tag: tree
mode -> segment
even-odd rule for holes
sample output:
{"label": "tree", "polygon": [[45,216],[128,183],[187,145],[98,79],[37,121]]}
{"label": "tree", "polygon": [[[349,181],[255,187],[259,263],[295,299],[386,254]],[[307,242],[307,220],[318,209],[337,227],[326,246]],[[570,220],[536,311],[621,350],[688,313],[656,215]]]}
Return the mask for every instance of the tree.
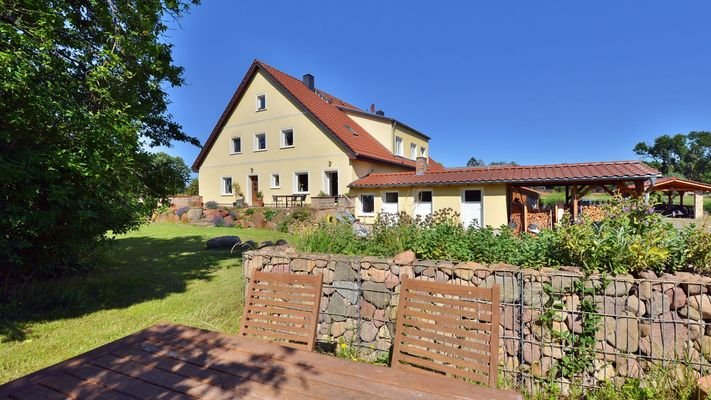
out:
{"label": "tree", "polygon": [[484,161],[482,159],[478,159],[474,157],[471,157],[467,162],[466,166],[469,167],[481,166],[485,165]]}
{"label": "tree", "polygon": [[638,143],[634,149],[635,153],[644,157],[648,165],[658,169],[666,176],[675,176],[705,182],[711,182],[711,132],[703,131],[692,131],[686,135],[682,134],[677,134],[673,136],[665,135],[657,137],[652,145],[642,142]]}
{"label": "tree", "polygon": [[173,191],[175,181],[163,182],[161,173],[178,173],[147,151],[145,147],[168,146],[176,140],[199,145],[199,140],[187,135],[167,111],[168,98],[164,88],[183,84],[182,69],[173,64],[170,45],[164,36],[167,18],[179,18],[190,6],[182,1],[117,1],[85,2],[65,0],[39,1],[3,0],[0,11],[0,184],[0,281],[12,278],[63,273],[89,265],[98,243],[107,238],[107,233],[120,234],[136,228],[148,217],[159,201]]}
{"label": "tree", "polygon": [[185,191],[185,194],[193,196],[195,196],[199,195],[199,182],[198,178],[193,178],[188,185]]}
{"label": "tree", "polygon": [[190,180],[191,171],[182,158],[177,156],[171,156],[164,152],[160,152],[153,155],[152,160],[152,175],[159,178],[155,183],[154,191],[162,198],[175,195],[184,192],[186,188],[186,183]]}
{"label": "tree", "polygon": [[[483,166],[487,165],[483,159],[478,159],[474,157],[471,157],[466,164],[468,168],[469,167]],[[515,166],[520,165],[516,162],[512,161],[506,162],[508,161],[494,161],[487,164],[491,166],[502,165],[511,165]]]}

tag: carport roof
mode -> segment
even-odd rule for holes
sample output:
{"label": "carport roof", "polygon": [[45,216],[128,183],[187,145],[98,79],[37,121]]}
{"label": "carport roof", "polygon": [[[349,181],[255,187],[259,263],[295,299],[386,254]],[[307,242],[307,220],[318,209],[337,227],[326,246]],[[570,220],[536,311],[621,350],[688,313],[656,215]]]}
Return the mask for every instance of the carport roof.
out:
{"label": "carport roof", "polygon": [[462,168],[449,168],[439,171],[427,171],[419,176],[414,172],[388,173],[371,174],[350,184],[351,188],[365,188],[407,186],[432,186],[470,184],[481,184],[502,183],[528,185],[560,185],[594,183],[603,184],[616,182],[637,181],[660,177],[660,172],[639,161],[612,161],[608,162],[596,162],[519,166],[510,165]]}
{"label": "carport roof", "polygon": [[650,191],[696,191],[711,192],[711,185],[705,183],[683,179],[675,177],[664,177],[658,179],[651,188]]}

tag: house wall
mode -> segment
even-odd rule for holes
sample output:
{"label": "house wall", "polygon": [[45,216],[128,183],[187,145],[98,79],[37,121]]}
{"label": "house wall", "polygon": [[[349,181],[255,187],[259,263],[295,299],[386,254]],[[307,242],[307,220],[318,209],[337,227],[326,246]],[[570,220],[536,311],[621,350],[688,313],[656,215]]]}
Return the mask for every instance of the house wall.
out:
{"label": "house wall", "polygon": [[[351,189],[351,195],[356,201],[355,214],[363,223],[372,223],[377,213],[381,212],[385,192],[398,192],[398,212],[403,211],[410,215],[414,215],[416,193],[423,190],[431,190],[433,194],[432,208],[434,212],[448,207],[461,214],[462,193],[464,189],[482,190],[482,203],[483,225],[498,227],[508,224],[506,201],[506,185],[500,184],[498,185],[472,185],[421,187],[409,187],[366,189]],[[360,194],[373,194],[375,198],[375,213],[371,215],[363,214]]]}
{"label": "house wall", "polygon": [[[345,111],[351,119],[352,119],[372,135],[377,140],[395,155],[394,141],[395,143],[395,136],[403,137],[403,157],[414,160],[418,156],[420,156],[420,147],[426,147],[425,157],[429,155],[429,144],[426,139],[408,129],[396,124],[395,126],[390,122],[377,118]],[[414,143],[417,147],[417,154],[415,158],[411,157],[410,152],[410,145]]]}
{"label": "house wall", "polygon": [[[206,157],[199,171],[200,193],[205,201],[216,201],[221,204],[231,204],[235,199],[234,195],[221,195],[221,177],[231,176],[234,182],[239,183],[247,203],[251,203],[248,176],[257,174],[259,181],[259,190],[263,192],[265,202],[272,203],[272,195],[296,194],[294,172],[309,172],[309,194],[314,197],[322,190],[326,191],[324,185],[324,172],[330,170],[339,172],[339,193],[345,193],[353,175],[349,159],[345,152],[326,134],[307,117],[286,97],[266,80],[260,71],[254,78]],[[294,146],[290,148],[281,148],[281,129],[294,129]],[[267,151],[254,151],[255,133],[266,133],[267,141]],[[242,154],[231,154],[232,137],[241,137],[242,145]],[[256,112],[256,96],[265,93],[267,100],[266,110]],[[274,172],[280,174],[280,188],[271,188],[271,176]]]}

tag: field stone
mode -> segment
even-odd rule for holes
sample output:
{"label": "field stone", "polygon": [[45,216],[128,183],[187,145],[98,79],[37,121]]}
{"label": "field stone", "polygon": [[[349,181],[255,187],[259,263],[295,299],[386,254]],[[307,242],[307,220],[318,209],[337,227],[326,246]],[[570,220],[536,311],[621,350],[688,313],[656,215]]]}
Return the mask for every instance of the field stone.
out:
{"label": "field stone", "polygon": [[391,272],[387,272],[385,282],[385,284],[388,289],[392,289],[399,285],[400,281],[396,273]]}
{"label": "field stone", "polygon": [[359,337],[365,342],[369,342],[373,341],[377,337],[379,330],[372,322],[366,321],[361,324]]}
{"label": "field stone", "polygon": [[[626,309],[634,314],[635,316],[640,317],[646,314],[646,308],[645,304],[641,299],[634,295],[632,295],[626,298]],[[666,297],[661,292],[662,297]]]}
{"label": "field stone", "polygon": [[345,330],[345,322],[341,321],[337,321],[339,322],[333,322],[331,325],[331,333],[332,337],[336,338],[341,336],[344,334]]}
{"label": "field stone", "polygon": [[629,293],[632,286],[632,282],[628,281],[618,280],[610,281],[605,288],[605,295],[610,296],[623,296]]}
{"label": "field stone", "polygon": [[699,340],[695,342],[695,347],[702,355],[708,359],[711,359],[711,337],[707,336],[702,336]]}
{"label": "field stone", "polygon": [[554,293],[566,293],[571,291],[574,287],[575,282],[579,281],[577,277],[558,275],[552,275],[550,284],[551,286],[551,291]]}
{"label": "field stone", "polygon": [[337,293],[334,293],[331,298],[328,306],[327,311],[335,322],[345,321],[347,317],[357,317],[357,311],[354,307],[350,307],[346,300],[341,296]]}
{"label": "field stone", "polygon": [[386,285],[384,283],[368,282],[363,282],[362,286],[363,296],[366,300],[374,305],[379,308],[385,308],[389,304],[391,299],[391,295],[387,289]]}
{"label": "field stone", "polygon": [[638,293],[639,299],[643,300],[643,301],[651,299],[652,293],[653,292],[652,283],[648,281],[643,281],[639,283],[638,288]]}
{"label": "field stone", "polygon": [[670,305],[672,310],[677,310],[687,304],[687,297],[685,293],[680,287],[674,287],[669,289],[664,292],[670,301]]}
{"label": "field stone", "polygon": [[639,347],[639,325],[634,314],[628,311],[624,311],[618,318],[609,317],[605,317],[606,338],[607,342],[621,351],[632,353],[637,351]]}
{"label": "field stone", "polygon": [[510,303],[517,300],[519,291],[519,281],[510,275],[495,274],[487,277],[478,287],[489,288],[495,285],[498,285],[500,289],[500,300],[503,302]]}
{"label": "field stone", "polygon": [[540,360],[541,356],[541,346],[536,343],[532,343],[527,340],[523,343],[523,358],[526,363],[531,364],[535,362]]}
{"label": "field stone", "polygon": [[333,281],[345,281],[356,282],[358,278],[356,273],[348,262],[338,261],[335,266],[334,276]]}
{"label": "field stone", "polygon": [[358,300],[358,285],[356,282],[340,281],[333,281],[332,286],[336,291],[339,294],[351,304],[356,304]]}
{"label": "field stone", "polygon": [[240,238],[238,236],[231,235],[227,236],[222,236],[209,239],[206,244],[206,249],[230,249],[236,244],[240,242]]}
{"label": "field stone", "polygon": [[631,358],[617,357],[615,360],[617,375],[624,377],[635,378],[640,378],[643,372],[642,368],[637,360]]}
{"label": "field stone", "polygon": [[524,298],[524,304],[528,306],[537,307],[535,308],[541,307],[547,303],[550,297],[543,289],[543,284],[539,282],[526,282],[524,285],[524,290],[523,294]]}
{"label": "field stone", "polygon": [[411,250],[407,250],[398,254],[394,257],[393,262],[398,265],[409,265],[413,263],[415,261],[416,257],[415,253]]}
{"label": "field stone", "polygon": [[366,301],[362,301],[360,304],[360,313],[361,317],[371,320],[374,318],[375,310],[376,312],[376,307],[370,303]]}
{"label": "field stone", "polygon": [[694,295],[688,297],[688,304],[695,309],[700,312],[703,319],[711,319],[711,296],[704,294]]}
{"label": "field stone", "polygon": [[697,310],[696,309],[689,306],[684,306],[678,310],[679,315],[688,319],[697,321],[702,319],[701,317],[701,313]]}
{"label": "field stone", "polygon": [[655,318],[664,313],[670,311],[670,302],[668,296],[661,292],[655,291],[652,295],[649,305],[648,313],[650,317]]}

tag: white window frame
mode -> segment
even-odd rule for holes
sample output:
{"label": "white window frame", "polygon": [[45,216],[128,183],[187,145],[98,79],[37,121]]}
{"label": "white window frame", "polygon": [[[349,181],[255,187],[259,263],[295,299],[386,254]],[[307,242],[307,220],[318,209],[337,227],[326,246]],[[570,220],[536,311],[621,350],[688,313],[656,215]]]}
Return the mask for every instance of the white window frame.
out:
{"label": "white window frame", "polygon": [[426,157],[426,154],[427,150],[425,146],[421,146],[420,149],[420,156],[422,157]]}
{"label": "white window frame", "polygon": [[[265,93],[260,93],[255,96],[255,110],[256,112],[265,111],[267,108],[267,98]],[[264,102],[264,107],[260,107],[261,103],[260,98],[261,97],[264,99],[263,104]]]}
{"label": "white window frame", "polygon": [[[233,177],[231,176],[224,176],[220,178],[220,192],[221,196],[232,196],[234,192],[233,186],[234,182]],[[225,182],[226,178],[230,180],[230,192],[225,192],[226,185]]]}
{"label": "white window frame", "polygon": [[[279,189],[281,188],[280,183],[281,179],[280,178],[280,174],[278,173],[273,173],[271,174],[270,183],[270,188],[273,189]],[[275,186],[275,176],[279,181]]]}
{"label": "white window frame", "polygon": [[[296,194],[310,194],[311,184],[310,172],[308,171],[295,171],[293,175],[293,193]],[[298,176],[300,175],[306,175],[307,177],[308,186],[306,191],[300,191],[298,185]]]}
{"label": "white window frame", "polygon": [[[363,193],[358,196],[358,211],[359,215],[364,216],[374,216],[376,207],[375,204],[375,199],[376,197],[374,193]],[[363,209],[363,197],[365,196],[371,196],[373,199],[373,211],[371,212],[365,212]]]}
{"label": "white window frame", "polygon": [[[242,154],[242,145],[241,136],[235,136],[231,137],[229,145],[230,145],[230,154],[234,155],[235,154]],[[235,139],[239,139],[240,143],[240,151],[234,151],[234,141]]]}
{"label": "white window frame", "polygon": [[[267,136],[265,132],[258,132],[260,133],[255,133],[254,137],[253,150],[255,152],[265,151],[268,149],[268,145]],[[259,139],[257,138],[261,135],[265,136],[264,137],[264,142],[265,146],[262,150],[258,147],[259,143]]]}
{"label": "white window frame", "polygon": [[417,158],[417,152],[418,148],[417,144],[413,143],[411,143],[410,146],[410,158],[414,160],[415,159]]}
{"label": "white window frame", "polygon": [[[284,149],[285,148],[291,148],[295,147],[295,140],[294,129],[292,128],[285,128],[280,130],[280,148]],[[292,144],[290,145],[286,145],[285,140],[285,135],[287,131],[291,131],[292,137]]]}
{"label": "white window frame", "polygon": [[[434,196],[435,190],[431,187],[421,187],[423,188],[418,188],[413,191],[413,210],[412,215],[415,216],[417,215],[416,210],[417,212],[417,205],[420,204],[417,200],[419,193],[424,192],[431,192],[432,198],[430,205],[430,214],[433,214],[435,211],[435,194]],[[426,204],[425,202],[421,204]]]}
{"label": "white window frame", "polygon": [[396,136],[394,140],[394,154],[399,156],[403,156],[404,148],[404,140],[401,136]]}

